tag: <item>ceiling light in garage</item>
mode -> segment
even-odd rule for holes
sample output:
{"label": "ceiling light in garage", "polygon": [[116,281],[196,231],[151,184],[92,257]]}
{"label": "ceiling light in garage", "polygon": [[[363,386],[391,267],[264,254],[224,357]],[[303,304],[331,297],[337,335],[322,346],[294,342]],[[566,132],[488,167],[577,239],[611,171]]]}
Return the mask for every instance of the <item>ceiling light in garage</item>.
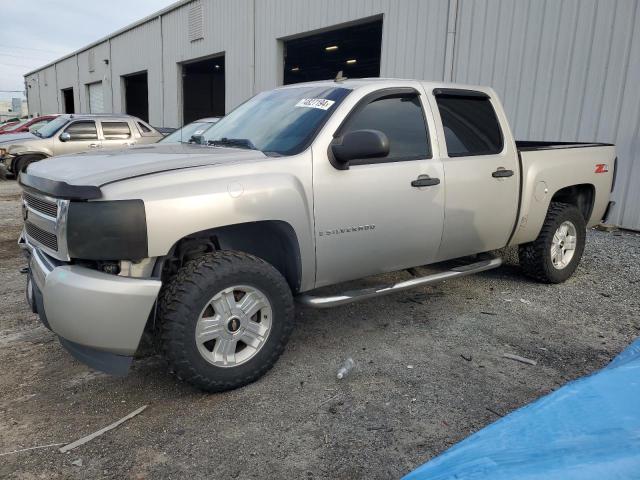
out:
{"label": "ceiling light in garage", "polygon": [[216,64],[215,67],[215,69],[219,69],[220,67],[220,65]]}
{"label": "ceiling light in garage", "polygon": [[300,70],[299,67],[295,67],[291,68],[291,70],[292,72],[296,72]]}
{"label": "ceiling light in garage", "polygon": [[344,63],[349,64],[354,64],[358,61],[355,59],[349,59]]}
{"label": "ceiling light in garage", "polygon": [[327,51],[333,51],[338,50],[338,46],[336,45],[326,46],[325,49]]}

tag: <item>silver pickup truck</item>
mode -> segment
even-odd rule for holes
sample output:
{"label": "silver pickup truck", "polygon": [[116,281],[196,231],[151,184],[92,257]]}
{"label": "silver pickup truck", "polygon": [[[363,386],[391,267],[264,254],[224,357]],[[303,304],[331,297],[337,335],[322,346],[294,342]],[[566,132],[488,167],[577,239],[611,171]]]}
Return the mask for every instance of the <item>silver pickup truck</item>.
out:
{"label": "silver pickup truck", "polygon": [[[605,217],[615,176],[616,155],[614,145],[515,141],[496,93],[491,88],[391,79],[361,79],[295,84],[256,95],[205,132],[205,144],[137,146],[119,153],[100,152],[49,159],[32,164],[22,175],[24,228],[20,241],[30,260],[26,295],[33,309],[73,355],[93,367],[116,374],[126,373],[145,330],[155,334],[174,373],[208,392],[232,389],[252,382],[269,370],[282,352],[294,325],[294,299],[310,307],[329,307],[499,267],[502,261],[490,252],[518,244],[523,272],[543,282],[561,283],[573,274],[584,250],[586,229]],[[334,285],[363,277],[404,269],[410,277],[395,284],[348,291]],[[316,289],[334,284],[330,296]]]}

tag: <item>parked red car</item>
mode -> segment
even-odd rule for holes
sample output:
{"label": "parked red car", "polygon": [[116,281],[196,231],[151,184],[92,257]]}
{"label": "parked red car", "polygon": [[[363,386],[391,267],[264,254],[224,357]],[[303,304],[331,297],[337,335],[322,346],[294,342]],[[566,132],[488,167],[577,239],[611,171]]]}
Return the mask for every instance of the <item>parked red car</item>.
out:
{"label": "parked red car", "polygon": [[0,135],[5,134],[12,134],[25,132],[29,132],[31,127],[38,127],[42,126],[47,123],[56,118],[59,115],[46,115],[44,116],[34,117],[34,118],[22,120],[10,126],[0,130]]}
{"label": "parked red car", "polygon": [[18,121],[9,121],[1,125],[0,126],[0,132],[4,131],[5,129],[10,128],[14,126],[19,123],[21,123]]}

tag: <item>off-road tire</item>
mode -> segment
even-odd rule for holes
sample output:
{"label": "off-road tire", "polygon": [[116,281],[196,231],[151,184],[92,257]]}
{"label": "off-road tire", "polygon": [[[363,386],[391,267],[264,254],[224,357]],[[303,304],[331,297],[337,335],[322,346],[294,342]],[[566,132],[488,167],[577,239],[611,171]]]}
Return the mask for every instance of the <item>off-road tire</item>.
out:
{"label": "off-road tire", "polygon": [[19,157],[14,161],[13,168],[13,173],[16,179],[17,179],[20,173],[25,171],[28,166],[33,163],[46,158],[40,155],[24,155]]}
{"label": "off-road tire", "polygon": [[[217,392],[239,388],[257,380],[270,370],[282,353],[294,327],[294,303],[290,288],[284,277],[271,265],[256,257],[242,252],[226,250],[204,255],[186,263],[161,291],[159,305],[160,332],[162,349],[172,371],[181,379],[207,392]],[[195,339],[195,328],[200,315],[205,306],[217,292],[236,284],[242,284],[259,288],[267,297],[272,307],[272,323],[271,330],[264,346],[248,361],[233,367],[218,367],[206,361],[199,352]]]}
{"label": "off-road tire", "polygon": [[[567,280],[575,272],[584,251],[586,235],[586,227],[584,218],[581,213],[574,205],[558,202],[552,202],[550,206],[542,228],[536,240],[519,246],[519,261],[522,268],[527,275],[541,282],[548,283],[561,283]],[[551,255],[551,247],[554,234],[561,224],[566,221],[570,221],[576,227],[577,241],[573,257],[566,267],[559,269],[553,266]]]}

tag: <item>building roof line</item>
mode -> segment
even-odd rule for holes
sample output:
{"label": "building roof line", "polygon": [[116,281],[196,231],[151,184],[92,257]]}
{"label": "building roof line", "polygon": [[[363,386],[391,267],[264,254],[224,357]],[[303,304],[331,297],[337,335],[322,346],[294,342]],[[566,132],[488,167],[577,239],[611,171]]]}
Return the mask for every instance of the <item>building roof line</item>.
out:
{"label": "building roof line", "polygon": [[63,61],[75,56],[125,33],[153,20],[157,19],[195,0],[180,0],[166,7],[124,27],[81,48],[48,63],[36,69],[30,71],[24,74],[23,77],[30,76]]}

